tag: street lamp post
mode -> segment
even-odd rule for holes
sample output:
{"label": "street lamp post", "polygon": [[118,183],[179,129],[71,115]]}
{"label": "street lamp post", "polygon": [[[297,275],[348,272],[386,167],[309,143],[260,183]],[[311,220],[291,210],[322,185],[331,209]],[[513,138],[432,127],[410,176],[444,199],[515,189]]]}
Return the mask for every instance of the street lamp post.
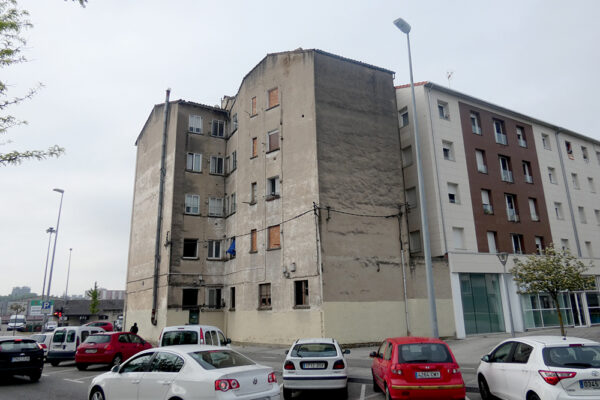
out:
{"label": "street lamp post", "polygon": [[406,34],[407,40],[411,90],[412,96],[413,120],[416,160],[418,179],[418,190],[422,230],[422,235],[423,247],[426,271],[426,278],[430,317],[432,333],[432,337],[439,338],[434,286],[428,224],[427,207],[424,189],[424,181],[422,169],[422,164],[417,120],[416,101],[414,86],[411,54],[409,34],[411,28],[409,24],[401,18],[394,20],[394,25],[404,33]]}
{"label": "street lamp post", "polygon": [[[53,248],[53,252],[52,256],[47,290],[45,298],[45,302],[49,301],[53,271],[54,260],[55,258],[56,247],[58,236],[60,220],[64,191],[63,189],[55,188],[52,190],[61,194],[61,198],[59,208],[57,223],[55,233],[55,238]],[[44,313],[43,323],[42,330],[45,331],[45,326],[47,321],[48,315],[47,313]]]}
{"label": "street lamp post", "polygon": [[72,250],[74,249],[70,248],[69,251],[70,252],[69,255],[68,270],[66,282],[66,286],[64,298],[64,303],[66,303],[68,295],[68,289],[70,270],[71,260]]}
{"label": "street lamp post", "polygon": [[49,240],[47,254],[45,267],[43,284],[42,289],[42,302],[44,299],[45,290],[46,286],[46,282],[48,267],[50,249],[51,245],[51,241],[52,235],[55,231],[53,227],[49,227],[46,231],[49,235]]}
{"label": "street lamp post", "polygon": [[501,252],[496,254],[503,267],[503,277],[509,313],[510,325],[510,332],[512,337],[515,337],[515,333],[514,328],[512,311],[510,295],[508,288],[508,280],[506,268],[506,264],[508,260],[508,253],[504,252]]}

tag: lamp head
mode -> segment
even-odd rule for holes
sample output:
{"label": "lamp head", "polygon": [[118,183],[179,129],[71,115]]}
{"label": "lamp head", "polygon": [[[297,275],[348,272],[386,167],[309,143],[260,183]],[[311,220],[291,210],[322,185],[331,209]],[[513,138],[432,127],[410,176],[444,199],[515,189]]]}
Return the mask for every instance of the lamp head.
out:
{"label": "lamp head", "polygon": [[502,253],[497,253],[497,256],[500,261],[501,262],[503,266],[507,264],[506,263],[508,259],[508,253],[504,252],[500,252]]}
{"label": "lamp head", "polygon": [[393,22],[395,26],[399,29],[404,33],[407,34],[410,32],[411,28],[411,27],[406,21],[401,18],[398,18]]}
{"label": "lamp head", "polygon": [[53,191],[61,193],[61,194],[64,193],[64,190],[59,188],[54,188]]}
{"label": "lamp head", "polygon": [[49,227],[46,231],[48,233],[54,233],[55,231],[53,227]]}

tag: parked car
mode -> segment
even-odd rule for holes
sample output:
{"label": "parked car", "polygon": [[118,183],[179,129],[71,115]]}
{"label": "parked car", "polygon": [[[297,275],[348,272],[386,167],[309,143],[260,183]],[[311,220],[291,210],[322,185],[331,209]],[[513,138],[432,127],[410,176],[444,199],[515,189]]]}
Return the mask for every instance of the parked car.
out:
{"label": "parked car", "polygon": [[258,364],[232,349],[205,345],[185,345],[155,348],[140,352],[119,366],[113,367],[111,371],[97,376],[91,382],[88,393],[88,399],[94,400],[117,399],[138,399],[151,400],[200,398],[248,400],[252,399],[279,400],[279,388],[275,374],[272,368]]}
{"label": "parked car", "polygon": [[111,332],[109,333],[101,333],[90,335],[77,349],[75,356],[76,367],[80,370],[85,370],[90,364],[98,364],[119,365],[122,361],[127,359],[141,351],[151,348],[153,346],[134,333],[121,332]]}
{"label": "parked car", "polygon": [[477,371],[478,382],[482,400],[492,399],[496,396],[506,399],[549,400],[600,398],[600,379],[598,371],[600,367],[600,343],[590,340],[571,337],[549,336],[530,336],[504,340],[489,353],[483,357]]}
{"label": "parked car", "polygon": [[105,332],[110,332],[114,330],[113,324],[111,322],[105,321],[97,321],[93,322],[90,322],[83,325],[86,326],[90,326],[102,328]]}
{"label": "parked car", "polygon": [[44,334],[35,334],[30,336],[30,339],[31,338],[37,342],[42,346],[44,353],[44,360],[46,360],[48,351],[52,338],[52,334],[46,333]]}
{"label": "parked car", "polygon": [[45,325],[45,329],[47,332],[51,332],[55,330],[58,326],[58,322],[56,321],[47,321]]}
{"label": "parked car", "polygon": [[213,326],[203,325],[185,325],[181,326],[171,326],[163,328],[159,340],[159,346],[165,346],[189,344],[203,344],[219,346],[226,346],[230,344],[231,340],[225,336],[219,328]]}
{"label": "parked car", "polygon": [[17,375],[24,375],[29,376],[30,380],[34,382],[38,381],[41,377],[43,368],[43,364],[44,352],[42,347],[39,343],[32,339],[27,337],[13,336],[2,336],[0,339],[0,376]]}
{"label": "parked car", "polygon": [[399,337],[397,338],[388,338],[382,343],[377,351],[370,354],[372,358],[373,391],[383,391],[388,399],[464,399],[466,395],[465,385],[458,365],[450,349],[444,341],[435,338],[413,337]]}
{"label": "parked car", "polygon": [[331,338],[316,338],[312,339],[297,339],[286,353],[283,368],[283,399],[291,399],[294,390],[318,389],[327,389],[336,390],[342,399],[347,397],[347,365],[344,355],[350,353],[350,349],[342,351],[337,341]]}
{"label": "parked car", "polygon": [[51,363],[52,366],[56,366],[63,361],[71,361],[75,359],[76,351],[80,344],[84,342],[89,335],[104,332],[103,328],[88,326],[69,326],[65,327],[60,327],[55,330],[52,338],[51,345],[48,352],[47,361]]}
{"label": "parked car", "polygon": [[26,328],[26,319],[25,315],[15,315],[10,315],[7,327],[8,332],[9,331],[13,331],[14,330],[24,332]]}

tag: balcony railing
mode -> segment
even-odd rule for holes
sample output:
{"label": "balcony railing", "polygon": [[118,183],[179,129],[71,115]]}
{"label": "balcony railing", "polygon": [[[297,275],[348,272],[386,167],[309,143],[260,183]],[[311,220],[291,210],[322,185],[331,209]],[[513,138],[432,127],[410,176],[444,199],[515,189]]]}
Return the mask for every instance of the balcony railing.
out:
{"label": "balcony railing", "polygon": [[507,145],[507,137],[505,134],[497,133],[495,134],[496,142],[500,144]]}
{"label": "balcony railing", "polygon": [[491,204],[483,204],[483,206],[484,214],[488,214],[489,215],[493,214],[493,208]]}
{"label": "balcony railing", "polygon": [[488,171],[487,166],[485,165],[479,165],[477,166],[478,172],[483,173],[487,173]]}
{"label": "balcony railing", "polygon": [[502,170],[501,173],[502,177],[502,181],[509,182],[513,183],[513,176],[512,171],[504,170]]}
{"label": "balcony railing", "polygon": [[538,215],[536,214],[531,214],[531,220],[536,222],[540,220]]}
{"label": "balcony railing", "polygon": [[517,211],[512,210],[508,209],[510,210],[507,210],[508,218],[509,221],[515,222],[519,222],[519,215],[515,212]]}
{"label": "balcony railing", "polygon": [[533,177],[530,175],[525,175],[525,182],[528,183],[533,183]]}
{"label": "balcony railing", "polygon": [[520,147],[522,147],[526,148],[527,146],[527,145],[526,141],[522,139],[518,139],[518,143]]}

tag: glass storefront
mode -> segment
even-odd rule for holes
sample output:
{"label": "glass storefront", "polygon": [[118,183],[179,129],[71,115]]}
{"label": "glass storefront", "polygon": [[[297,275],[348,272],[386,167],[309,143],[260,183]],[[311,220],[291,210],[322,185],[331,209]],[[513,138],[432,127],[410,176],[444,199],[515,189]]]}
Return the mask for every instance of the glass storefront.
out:
{"label": "glass storefront", "polygon": [[[548,327],[557,327],[560,325],[558,315],[554,302],[548,294],[543,293],[541,294],[526,294],[521,296],[522,307],[524,316],[525,329]],[[573,311],[570,297],[568,293],[560,293],[559,300],[560,311],[563,319],[564,325],[573,325]]]}
{"label": "glass storefront", "polygon": [[590,323],[593,324],[600,324],[600,294],[597,292],[587,292],[586,295],[587,304],[589,313]]}
{"label": "glass storefront", "polygon": [[466,334],[476,334],[496,332],[505,332],[499,281],[499,274],[460,273],[460,278],[461,294]]}

